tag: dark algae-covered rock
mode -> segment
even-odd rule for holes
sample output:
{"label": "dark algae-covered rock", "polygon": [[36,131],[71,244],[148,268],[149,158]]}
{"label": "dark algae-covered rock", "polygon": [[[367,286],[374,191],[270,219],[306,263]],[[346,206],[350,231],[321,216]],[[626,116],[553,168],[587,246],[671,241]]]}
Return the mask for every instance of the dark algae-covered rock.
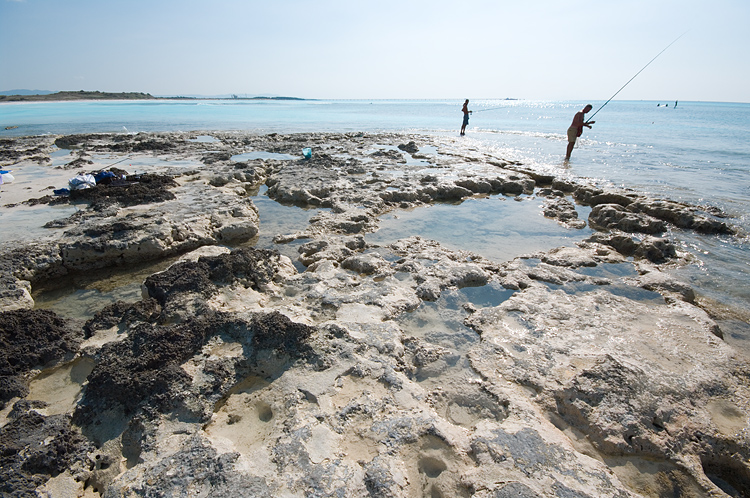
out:
{"label": "dark algae-covered rock", "polygon": [[209,338],[218,335],[225,335],[246,343],[249,349],[247,356],[250,361],[262,350],[274,350],[287,354],[298,354],[305,349],[304,342],[311,333],[310,327],[294,323],[279,313],[253,315],[249,320],[225,313],[208,313],[202,316],[174,325],[159,325],[151,323],[141,323],[132,328],[124,340],[104,345],[98,355],[96,366],[89,376],[83,399],[76,414],[76,420],[84,424],[94,417],[97,409],[120,406],[126,414],[131,414],[146,404],[164,413],[175,409],[185,402],[184,394],[190,390],[191,377],[179,366],[198,353]]}
{"label": "dark algae-covered rock", "polygon": [[70,359],[75,354],[82,339],[83,333],[72,329],[65,320],[50,311],[40,310],[14,310],[0,313],[0,407],[4,407],[7,402],[14,397],[24,397],[28,392],[24,379],[26,373],[32,369],[50,366],[65,359]]}
{"label": "dark algae-covered rock", "polygon": [[114,204],[125,207],[164,201],[176,199],[175,195],[170,189],[178,185],[173,178],[168,176],[155,174],[143,174],[139,175],[126,175],[126,179],[97,184],[95,187],[70,191],[70,201],[86,201],[92,203],[92,208],[100,210]]}
{"label": "dark algae-covered rock", "polygon": [[225,285],[237,282],[248,288],[257,290],[264,284],[271,282],[275,273],[274,266],[278,264],[279,252],[265,250],[244,249],[234,251],[229,254],[212,257],[202,257],[194,262],[190,261],[180,262],[163,272],[155,274],[147,278],[144,285],[150,296],[156,299],[163,305],[169,297],[181,293],[190,292],[199,293],[207,296],[215,292],[217,285]]}
{"label": "dark algae-covered rock", "polygon": [[67,471],[83,479],[91,466],[88,455],[94,448],[90,442],[71,426],[70,417],[66,415],[57,415],[46,417],[34,411],[30,410],[16,417],[0,429],[0,494],[5,497],[37,497],[36,488],[55,476]]}

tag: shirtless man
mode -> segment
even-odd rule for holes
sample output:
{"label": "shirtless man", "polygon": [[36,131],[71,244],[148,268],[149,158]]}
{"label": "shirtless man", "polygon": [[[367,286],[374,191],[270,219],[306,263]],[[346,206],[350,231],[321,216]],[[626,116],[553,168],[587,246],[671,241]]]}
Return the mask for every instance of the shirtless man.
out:
{"label": "shirtless man", "polygon": [[462,108],[463,116],[463,121],[460,133],[461,137],[465,135],[465,129],[468,124],[469,120],[469,115],[473,112],[469,110],[468,109],[469,100],[467,98],[464,103]]}
{"label": "shirtless man", "polygon": [[592,110],[592,106],[589,104],[584,107],[584,109],[575,114],[572,124],[567,130],[568,142],[565,160],[568,161],[570,157],[576,142],[576,139],[582,135],[584,125],[590,129],[592,124],[596,121],[584,121],[584,115]]}

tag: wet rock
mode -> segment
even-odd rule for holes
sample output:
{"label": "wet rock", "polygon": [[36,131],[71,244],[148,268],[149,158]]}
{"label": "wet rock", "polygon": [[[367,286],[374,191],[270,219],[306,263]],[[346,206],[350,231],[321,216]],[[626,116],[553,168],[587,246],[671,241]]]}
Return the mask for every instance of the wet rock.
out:
{"label": "wet rock", "polygon": [[377,150],[369,155],[374,158],[385,159],[400,163],[406,163],[402,153],[394,150]]}
{"label": "wet rock", "polygon": [[680,203],[666,200],[641,200],[639,199],[628,206],[629,210],[639,213],[643,213],[668,222],[680,228],[684,228],[694,230],[700,233],[732,234],[736,231],[724,222],[707,217],[696,212],[695,209]]}
{"label": "wet rock", "polygon": [[270,173],[266,183],[268,187],[267,196],[281,203],[326,207],[331,207],[331,196],[336,190],[336,186],[341,174],[339,169],[348,167],[346,160],[333,158],[316,154],[313,159],[306,161],[289,162],[284,168]]}
{"label": "wet rock", "polygon": [[77,423],[87,425],[98,419],[97,414],[116,407],[121,408],[125,414],[132,414],[146,406],[166,414],[171,410],[187,412],[200,419],[206,416],[200,411],[208,407],[193,404],[191,391],[191,378],[181,366],[201,349],[210,337],[224,335],[247,344],[250,349],[245,356],[249,362],[257,362],[259,353],[274,351],[283,356],[297,356],[308,350],[304,343],[313,330],[309,327],[294,323],[279,313],[258,314],[246,319],[228,314],[205,312],[200,317],[175,325],[139,324],[129,330],[127,337],[120,341],[105,344],[97,354],[97,364],[89,376],[83,399],[74,415]]}
{"label": "wet rock", "polygon": [[54,143],[58,148],[63,149],[73,149],[79,147],[83,143],[94,138],[102,138],[104,135],[89,135],[80,134],[76,135],[72,135],[62,136],[55,139]]}
{"label": "wet rock", "polygon": [[587,205],[591,205],[591,199],[595,197],[604,193],[604,190],[590,185],[577,185],[573,192],[573,196],[575,200],[581,204]]}
{"label": "wet rock", "polygon": [[95,335],[97,331],[109,329],[113,327],[121,325],[127,327],[139,322],[154,322],[158,319],[162,309],[157,300],[151,298],[132,303],[127,303],[123,301],[118,301],[102,309],[86,322],[83,328],[85,335],[87,339]]}
{"label": "wet rock", "polygon": [[180,233],[180,227],[166,223],[159,213],[152,213],[147,215],[129,215],[115,222],[109,220],[99,221],[71,229],[70,233],[72,240],[61,247],[62,265],[73,270],[81,271],[108,266],[116,262],[123,264],[152,260],[195,248],[207,242],[189,233]]}
{"label": "wet rock", "polygon": [[543,212],[544,216],[558,220],[564,226],[578,229],[586,227],[586,221],[578,219],[578,214],[573,203],[561,196],[554,197],[545,199],[543,207]]}
{"label": "wet rock", "polygon": [[350,256],[342,262],[342,267],[356,272],[360,274],[370,275],[376,273],[378,273],[389,265],[380,255],[370,253],[372,254],[361,254]]}
{"label": "wet rock", "polygon": [[36,489],[53,477],[65,472],[76,476],[80,482],[87,478],[91,464],[88,455],[94,449],[92,444],[72,427],[68,416],[58,415],[46,417],[32,410],[13,419],[0,429],[0,493],[4,496],[32,497],[37,496]]}
{"label": "wet rock", "polygon": [[[43,242],[36,244],[25,244],[19,247],[11,247],[0,255],[0,266],[6,276],[13,276],[17,279],[28,281],[33,284],[41,280],[54,279],[67,274],[67,269],[63,266],[59,243],[51,242]],[[22,282],[14,283],[22,287],[27,286]]]}
{"label": "wet rock", "polygon": [[465,188],[473,193],[478,193],[487,194],[493,192],[493,187],[491,183],[483,179],[473,178],[466,178],[464,179],[460,179],[456,181],[456,185]]}
{"label": "wet rock", "polygon": [[150,297],[155,298],[161,305],[165,305],[168,299],[184,292],[199,293],[207,297],[214,292],[217,285],[228,285],[237,283],[247,288],[261,289],[273,280],[279,266],[280,256],[277,251],[249,249],[240,249],[224,255],[205,257],[201,257],[196,261],[186,261],[177,263],[166,270],[148,277],[144,283],[144,288]]}
{"label": "wet rock", "polygon": [[593,242],[606,245],[612,247],[624,256],[632,256],[640,245],[640,241],[632,235],[622,232],[611,232],[609,233],[596,233],[587,239],[587,242]]}
{"label": "wet rock", "polygon": [[638,277],[639,285],[645,289],[657,292],[667,296],[672,296],[689,303],[695,303],[696,296],[692,287],[661,271],[650,271]]}
{"label": "wet rock", "polygon": [[549,265],[545,263],[541,263],[536,266],[527,272],[528,277],[534,280],[550,283],[556,285],[562,285],[569,282],[583,281],[588,280],[586,276],[580,274],[567,268]]}
{"label": "wet rock", "polygon": [[158,202],[162,202],[175,199],[175,195],[169,190],[178,185],[170,176],[147,174],[142,175],[127,175],[127,179],[94,186],[88,189],[72,190],[69,197],[70,201],[86,201],[91,203],[92,209],[101,210],[113,204],[125,207]]}
{"label": "wet rock", "polygon": [[406,152],[410,154],[415,154],[419,152],[419,148],[414,141],[411,141],[405,144],[400,144],[398,145],[398,149],[399,149]]}
{"label": "wet rock", "polygon": [[427,189],[406,189],[395,191],[389,191],[381,192],[380,196],[383,201],[396,204],[401,204],[404,208],[414,204],[430,202],[437,193],[437,189],[434,185],[429,188]]}
{"label": "wet rock", "polygon": [[117,150],[122,151],[127,151],[128,149],[133,152],[167,152],[174,149],[174,145],[169,141],[165,141],[149,139],[145,140],[137,140],[134,142],[129,143],[125,142],[120,144]]}
{"label": "wet rock", "polygon": [[62,266],[78,271],[113,265],[129,264],[157,259],[188,251],[204,245],[210,245],[220,242],[247,240],[257,234],[257,212],[231,211],[222,216],[216,213],[210,214],[197,213],[192,220],[170,220],[170,215],[153,209],[147,213],[131,214],[115,219],[94,220],[82,226],[73,228],[67,233],[71,240],[61,245]]}
{"label": "wet rock", "polygon": [[634,201],[636,196],[632,194],[628,195],[616,192],[603,192],[591,196],[587,200],[587,204],[591,206],[597,206],[603,204],[615,204],[624,207],[630,206]]}
{"label": "wet rock", "polygon": [[598,246],[594,248],[588,247],[586,243],[581,243],[579,247],[558,247],[544,253],[540,256],[540,260],[547,264],[555,266],[575,268],[584,267],[594,267],[601,263],[618,263],[624,261],[623,257],[611,248]]}
{"label": "wet rock", "polygon": [[165,140],[158,135],[150,134],[140,134],[133,136],[120,135],[114,143],[110,142],[111,135],[103,134],[79,134],[59,137],[55,140],[55,145],[62,149],[76,149],[81,148],[102,151],[106,150],[125,153],[130,152],[167,152],[173,150],[175,146],[170,140]]}
{"label": "wet rock", "polygon": [[566,179],[560,178],[556,178],[552,181],[551,188],[569,194],[573,193],[579,185],[572,181]]}
{"label": "wet rock", "polygon": [[355,253],[340,241],[335,241],[321,240],[302,245],[299,249],[300,254],[299,261],[304,265],[309,266],[321,261],[326,260],[341,262],[352,256]]}
{"label": "wet rock", "polygon": [[39,310],[14,310],[0,313],[0,407],[4,407],[7,402],[14,397],[23,397],[28,393],[25,377],[31,369],[51,366],[65,359],[71,359],[82,340],[82,332],[75,330],[64,320],[51,311]]}
{"label": "wet rock", "polygon": [[275,292],[277,280],[284,278],[289,272],[296,273],[289,259],[274,251],[264,250],[243,249],[216,256],[202,256],[194,261],[189,260],[176,263],[166,270],[148,277],[142,286],[144,295],[155,299],[161,308],[160,321],[175,323],[181,322],[193,316],[209,310],[211,297],[221,289],[226,288],[248,289],[259,292]]}
{"label": "wet rock", "polygon": [[431,302],[437,301],[440,297],[442,292],[442,287],[441,282],[437,279],[427,279],[416,288],[416,294],[421,300]]}
{"label": "wet rock", "polygon": [[202,157],[201,161],[206,165],[212,165],[216,163],[225,162],[231,160],[231,153],[227,152],[220,152],[208,154]]}
{"label": "wet rock", "polygon": [[633,235],[617,231],[606,234],[597,233],[588,238],[586,242],[593,242],[606,245],[612,247],[621,254],[628,257],[632,256],[639,259],[645,259],[654,263],[662,263],[676,257],[677,251],[673,242],[668,239],[648,236],[644,237],[640,239]]}
{"label": "wet rock", "polygon": [[633,253],[634,258],[640,258],[657,263],[662,263],[677,256],[677,252],[673,242],[666,238],[646,237],[639,244]]}
{"label": "wet rock", "polygon": [[630,212],[618,204],[599,204],[594,207],[589,215],[589,225],[598,229],[613,229],[630,232],[654,234],[665,232],[666,226],[664,222],[647,215]]}
{"label": "wet rock", "polygon": [[93,161],[85,157],[81,156],[61,167],[61,168],[66,169],[72,169],[81,170],[87,168],[91,164],[93,164]]}
{"label": "wet rock", "polygon": [[250,167],[245,163],[234,163],[235,170],[231,170],[213,175],[209,180],[209,184],[215,187],[222,187],[234,182],[244,183],[257,184],[261,181],[264,175],[259,169]]}
{"label": "wet rock", "polygon": [[543,173],[527,168],[518,167],[514,167],[513,170],[518,173],[531,178],[534,183],[539,186],[551,186],[555,178],[553,175]]}
{"label": "wet rock", "polygon": [[413,357],[412,362],[414,366],[421,368],[437,361],[444,356],[451,354],[451,351],[446,348],[438,346],[432,346],[431,344],[412,339],[404,341],[406,346],[410,349],[410,352]]}
{"label": "wet rock", "polygon": [[493,193],[497,193],[511,195],[532,194],[536,183],[534,179],[527,176],[509,175],[505,177],[488,178],[488,180],[492,186],[493,190]]}
{"label": "wet rock", "polygon": [[430,196],[431,199],[438,201],[454,201],[463,199],[471,196],[474,193],[468,189],[455,184],[442,183],[432,187],[426,187],[420,190]]}
{"label": "wet rock", "polygon": [[8,274],[4,274],[0,276],[0,311],[7,311],[19,309],[30,309],[34,307],[34,302],[31,296],[31,286],[30,282],[24,280],[20,280]]}

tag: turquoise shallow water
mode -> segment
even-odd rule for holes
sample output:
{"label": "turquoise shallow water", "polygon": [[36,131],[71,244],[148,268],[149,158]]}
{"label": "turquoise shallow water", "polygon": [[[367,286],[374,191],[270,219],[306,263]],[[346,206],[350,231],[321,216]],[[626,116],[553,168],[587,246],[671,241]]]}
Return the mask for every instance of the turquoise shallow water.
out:
{"label": "turquoise shallow water", "polygon": [[[585,131],[568,165],[562,161],[566,144],[565,132],[573,117],[587,102],[471,100],[469,107],[474,110],[464,139],[467,149],[477,146],[490,147],[499,155],[554,174],[593,178],[601,183],[626,187],[662,197],[721,208],[731,217],[728,221],[750,232],[750,103],[678,102],[612,101],[596,115],[594,129]],[[366,101],[312,100],[292,101],[254,100],[178,101],[19,103],[0,104],[0,138],[25,135],[103,132],[234,130],[261,133],[379,131],[458,135],[463,99],[419,101],[415,100]],[[750,310],[750,249],[747,238],[709,237],[676,231],[671,234],[682,247],[695,255],[697,263],[679,271],[703,294],[731,302],[735,307]],[[510,232],[523,240],[522,231],[496,225],[473,237],[457,237],[455,244],[470,241],[492,245],[491,237],[506,238]],[[427,237],[440,238],[431,232],[429,214],[402,216],[416,227],[423,226]],[[465,207],[462,216],[483,217],[480,204]],[[398,223],[384,223],[384,233],[399,234]],[[604,102],[591,101],[595,111]],[[550,238],[560,237],[550,228]]]}
{"label": "turquoise shallow water", "polygon": [[[594,129],[585,131],[568,170],[570,174],[592,177],[678,199],[715,204],[740,217],[745,225],[750,186],[750,104],[691,102],[668,103],[670,107],[657,106],[657,102],[612,101],[596,115]],[[161,100],[157,101],[134,101],[19,103],[0,104],[0,137],[54,133],[220,130],[238,130],[255,132],[366,131],[403,131],[456,134],[461,122],[460,100],[400,101],[356,101],[314,100],[292,101],[241,100],[203,101]],[[561,168],[565,145],[565,133],[574,113],[584,106],[584,102],[509,101],[476,100],[469,104],[473,110],[466,138],[467,143],[477,140],[492,146],[505,155],[544,168]],[[593,101],[595,111],[603,103]]]}

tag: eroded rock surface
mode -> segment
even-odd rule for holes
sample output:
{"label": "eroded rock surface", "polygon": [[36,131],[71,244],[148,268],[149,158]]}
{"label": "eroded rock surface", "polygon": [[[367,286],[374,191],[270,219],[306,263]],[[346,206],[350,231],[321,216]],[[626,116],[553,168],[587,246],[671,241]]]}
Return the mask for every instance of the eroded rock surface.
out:
{"label": "eroded rock surface", "polygon": [[[750,446],[747,439],[750,393],[748,362],[722,340],[722,330],[702,307],[694,289],[668,271],[686,260],[667,228],[731,234],[735,229],[704,209],[540,175],[479,150],[467,151],[445,138],[394,135],[322,134],[252,136],[225,133],[207,146],[178,134],[123,136],[85,135],[57,138],[58,145],[89,152],[140,151],[200,162],[186,171],[169,170],[174,198],[127,206],[115,202],[83,212],[59,239],[4,246],[0,259],[5,276],[4,309],[27,307],[33,285],[77,272],[180,254],[228,241],[246,241],[263,229],[249,195],[265,183],[268,196],[280,202],[322,209],[304,230],[277,235],[277,244],[297,243],[297,261],[273,251],[251,248],[199,250],[144,280],[141,300],[108,304],[73,332],[34,339],[51,357],[30,359],[18,372],[7,362],[22,389],[10,392],[0,431],[6,489],[19,495],[132,497],[162,495],[441,497],[566,496],[742,496],[750,493]],[[596,232],[575,244],[500,262],[414,236],[386,245],[370,245],[365,237],[390,210],[497,194],[544,198],[539,212],[576,231],[587,222],[577,217],[575,203],[590,206]],[[43,376],[36,371],[74,355],[91,364],[66,413],[56,415],[29,385]],[[248,149],[290,155],[291,159],[232,161]],[[44,141],[7,160],[44,153]],[[24,310],[4,312],[0,317],[36,316]],[[9,337],[19,336],[23,325],[10,321]],[[298,157],[303,146],[314,148],[310,160]],[[438,154],[419,153],[424,144],[438,148]]]}

